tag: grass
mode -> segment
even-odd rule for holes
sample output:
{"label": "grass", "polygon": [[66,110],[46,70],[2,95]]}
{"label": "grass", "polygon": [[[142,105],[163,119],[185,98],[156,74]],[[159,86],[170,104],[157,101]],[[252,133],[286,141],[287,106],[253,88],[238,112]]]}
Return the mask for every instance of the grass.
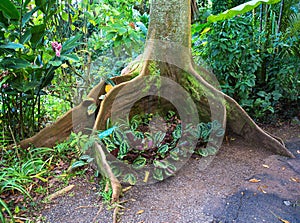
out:
{"label": "grass", "polygon": [[82,154],[81,150],[82,142],[88,140],[88,137],[80,133],[76,134],[72,133],[69,139],[57,145],[53,148],[33,148],[23,149],[19,147],[15,147],[11,148],[7,147],[0,148],[1,157],[0,160],[0,222],[4,223],[9,222],[13,222],[27,215],[30,209],[34,209],[37,208],[35,197],[46,196],[49,191],[49,179],[57,178],[60,183],[67,184],[72,177],[85,174],[85,169],[86,165],[82,165],[74,171],[70,171],[73,163],[79,160],[79,159]]}

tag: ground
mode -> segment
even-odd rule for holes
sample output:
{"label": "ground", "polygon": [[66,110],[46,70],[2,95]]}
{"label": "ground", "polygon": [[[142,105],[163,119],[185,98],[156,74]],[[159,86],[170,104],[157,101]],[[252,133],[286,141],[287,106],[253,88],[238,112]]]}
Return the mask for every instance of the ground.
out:
{"label": "ground", "polygon": [[[205,170],[199,170],[200,157],[193,157],[176,175],[160,183],[144,186],[136,186],[125,192],[122,205],[126,209],[121,209],[120,222],[149,223],[185,223],[189,222],[198,223],[240,222],[245,223],[264,222],[268,223],[285,222],[295,223],[300,221],[300,127],[287,125],[276,127],[263,127],[270,132],[284,139],[287,146],[297,158],[291,159],[273,154],[265,150],[258,145],[252,146],[239,137],[231,136],[223,145],[213,161]],[[75,185],[71,192],[48,203],[41,205],[40,222],[55,223],[87,223],[96,222],[107,223],[112,222],[112,216],[113,210],[107,210],[106,206],[102,204],[101,199],[96,193],[99,185],[87,182],[86,178],[79,178],[69,183]]]}

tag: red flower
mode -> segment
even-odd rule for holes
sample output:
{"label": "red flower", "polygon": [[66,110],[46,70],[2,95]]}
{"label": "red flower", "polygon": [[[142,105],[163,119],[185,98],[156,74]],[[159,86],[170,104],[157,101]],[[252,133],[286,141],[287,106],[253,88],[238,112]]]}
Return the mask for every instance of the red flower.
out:
{"label": "red flower", "polygon": [[10,86],[8,85],[10,84],[3,84],[2,87],[4,89]]}
{"label": "red flower", "polygon": [[62,47],[61,43],[59,43],[55,41],[56,42],[53,42],[51,43],[53,51],[55,52],[57,57],[60,57],[60,55]]}

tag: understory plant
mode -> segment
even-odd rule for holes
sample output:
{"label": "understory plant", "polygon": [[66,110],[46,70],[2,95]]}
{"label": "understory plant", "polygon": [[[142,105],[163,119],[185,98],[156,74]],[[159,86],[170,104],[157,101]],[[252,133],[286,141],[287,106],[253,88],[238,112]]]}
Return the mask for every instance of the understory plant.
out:
{"label": "understory plant", "polygon": [[30,209],[34,209],[36,205],[36,201],[35,197],[41,195],[45,196],[49,189],[49,180],[55,178],[66,181],[75,175],[81,175],[87,167],[87,164],[93,160],[85,154],[84,156],[81,149],[91,145],[90,137],[80,132],[76,134],[72,132],[71,136],[66,140],[56,145],[52,148],[34,148],[34,147],[23,149],[19,147],[7,148],[1,148],[0,169],[0,221],[4,223],[7,222],[14,222],[14,216],[26,216]]}
{"label": "understory plant", "polygon": [[[156,113],[148,113],[141,115],[134,115],[128,123],[121,122],[109,128],[98,135],[109,154],[113,155],[117,160],[132,166],[133,170],[141,170],[152,165],[154,166],[153,172],[147,174],[147,178],[151,177],[155,180],[159,181],[163,180],[165,176],[172,176],[176,172],[177,168],[173,163],[178,161],[182,158],[186,158],[193,153],[203,156],[214,155],[218,149],[211,147],[206,147],[207,142],[215,137],[222,137],[225,131],[217,120],[207,123],[199,123],[196,127],[188,123],[182,123],[174,111],[169,111],[164,117]],[[137,183],[137,177],[132,173],[124,171],[112,159],[111,164],[115,176],[121,178],[123,182],[133,185]],[[196,148],[193,148],[190,138],[197,138]],[[182,133],[182,125],[185,125],[186,132]],[[183,136],[187,140],[180,141]]]}
{"label": "understory plant", "polygon": [[[231,96],[254,118],[258,121],[269,122],[275,121],[281,118],[285,120],[296,115],[299,108],[299,92],[300,88],[299,77],[299,67],[300,62],[299,51],[299,29],[295,28],[299,26],[299,4],[294,1],[287,2],[281,1],[273,1],[279,3],[269,5],[263,4],[256,8],[251,8],[250,4],[243,8],[236,9],[230,9],[226,7],[233,7],[232,1],[213,1],[212,9],[214,13],[219,13],[220,10],[229,9],[226,12],[209,16],[208,19],[211,23],[197,23],[193,25],[193,29],[194,55],[198,63],[202,66],[208,67],[217,77],[223,92]],[[296,109],[285,109],[287,107]],[[252,10],[246,10],[247,7]]]}

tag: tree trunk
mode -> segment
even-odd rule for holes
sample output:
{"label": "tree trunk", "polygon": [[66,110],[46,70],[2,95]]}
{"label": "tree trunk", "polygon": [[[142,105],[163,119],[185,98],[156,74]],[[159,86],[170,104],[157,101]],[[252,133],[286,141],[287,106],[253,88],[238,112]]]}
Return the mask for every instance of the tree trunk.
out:
{"label": "tree trunk", "polygon": [[[257,126],[247,114],[233,99],[221,92],[216,79],[212,74],[202,68],[195,66],[191,54],[191,11],[190,0],[171,0],[165,1],[153,0],[151,5],[149,30],[145,50],[139,62],[139,75],[135,77],[136,70],[128,69],[125,75],[114,79],[117,85],[107,94],[101,103],[98,98],[104,93],[105,83],[101,82],[89,94],[89,100],[84,101],[77,107],[71,110],[51,127],[47,127],[35,136],[20,143],[24,147],[31,143],[37,146],[52,146],[56,143],[66,138],[72,129],[79,131],[92,126],[94,130],[104,130],[107,119],[117,114],[127,113],[138,112],[131,110],[134,100],[140,99],[149,85],[148,80],[157,83],[150,86],[155,94],[168,96],[169,102],[182,100],[182,105],[178,109],[184,109],[188,112],[187,117],[194,116],[201,121],[218,120],[224,128],[227,122],[227,128],[233,132],[244,137],[252,143],[256,143],[264,149],[270,149],[275,153],[291,157],[294,157],[285,147],[281,140],[270,135]],[[113,192],[113,200],[118,200],[122,186],[114,175],[107,161],[104,148],[96,143],[90,152],[97,158],[99,168],[111,181]],[[171,103],[155,103],[157,97],[151,97],[146,100],[140,100],[139,108],[147,107],[150,103],[152,109],[166,109]],[[96,120],[93,119],[94,115],[87,115],[87,108],[92,103],[97,103],[100,107]],[[190,100],[183,98],[179,90],[171,87],[173,83],[179,84],[189,95],[192,100],[190,106],[186,106]],[[220,148],[220,142],[213,146]],[[193,102],[197,107],[194,111]],[[164,85],[165,79],[168,83]]]}

